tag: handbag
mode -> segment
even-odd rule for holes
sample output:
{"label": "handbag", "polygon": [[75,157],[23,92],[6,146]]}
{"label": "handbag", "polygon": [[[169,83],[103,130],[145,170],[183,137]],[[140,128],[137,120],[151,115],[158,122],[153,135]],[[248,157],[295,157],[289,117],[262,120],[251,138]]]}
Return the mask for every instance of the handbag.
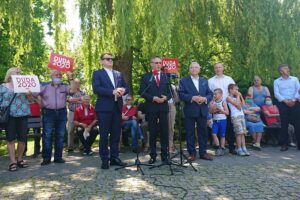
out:
{"label": "handbag", "polygon": [[246,115],[246,120],[250,122],[254,122],[255,123],[261,121],[260,117],[258,115],[254,114],[250,114]]}
{"label": "handbag", "polygon": [[7,123],[9,118],[10,108],[11,105],[16,95],[15,93],[9,104],[7,107],[0,107],[0,122],[1,126],[5,126]]}

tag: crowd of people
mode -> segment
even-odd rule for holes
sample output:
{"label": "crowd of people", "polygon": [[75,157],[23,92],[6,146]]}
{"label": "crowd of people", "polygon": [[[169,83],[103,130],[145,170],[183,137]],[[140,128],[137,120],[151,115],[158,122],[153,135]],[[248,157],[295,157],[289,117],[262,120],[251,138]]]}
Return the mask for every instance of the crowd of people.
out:
{"label": "crowd of people", "polygon": [[[261,140],[266,127],[278,128],[280,151],[286,151],[290,142],[288,131],[289,124],[293,124],[296,137],[297,149],[300,150],[300,88],[298,77],[290,76],[289,68],[286,64],[278,66],[279,78],[274,81],[274,93],[276,102],[274,106],[269,89],[263,85],[260,76],[255,76],[253,85],[244,96],[239,92],[238,86],[232,78],[224,74],[224,67],[220,62],[214,65],[215,76],[207,80],[202,76],[200,63],[192,62],[189,67],[189,75],[181,79],[177,85],[171,84],[168,76],[162,72],[162,60],[159,56],[155,56],[150,59],[152,71],[141,76],[139,95],[146,101],[135,107],[133,98],[122,74],[113,69],[113,54],[104,52],[100,57],[100,62],[103,67],[93,73],[92,82],[93,93],[97,95],[95,108],[90,102],[90,96],[80,89],[80,80],[72,78],[72,73],[67,72],[68,84],[61,83],[63,74],[59,71],[51,71],[51,82],[41,85],[40,93],[14,93],[11,75],[20,75],[22,71],[18,68],[11,68],[7,71],[4,82],[0,87],[0,107],[9,107],[10,111],[9,119],[5,127],[7,146],[10,162],[8,171],[15,171],[19,168],[27,168],[28,164],[23,158],[26,145],[28,128],[28,118],[42,118],[42,130],[38,128],[34,129],[35,134],[42,133],[42,166],[49,165],[52,161],[52,150],[54,141],[54,163],[64,163],[63,152],[65,133],[67,133],[67,152],[73,152],[75,147],[74,141],[77,136],[83,147],[83,154],[88,156],[93,154],[92,146],[98,134],[100,134],[99,151],[102,169],[109,169],[110,165],[124,166],[128,165],[119,158],[120,143],[121,137],[129,137],[120,133],[127,131],[131,136],[131,148],[133,152],[138,152],[138,140],[142,140],[142,150],[150,155],[149,164],[157,163],[157,150],[156,146],[157,138],[160,137],[161,155],[161,162],[167,163],[171,153],[177,152],[174,142],[174,129],[176,118],[176,102],[183,101],[183,118],[189,162],[196,160],[197,156],[196,142],[199,146],[199,158],[206,160],[213,160],[213,156],[207,152],[207,146],[209,135],[207,130],[211,128],[211,136],[216,156],[223,156],[226,151],[225,145],[227,140],[229,153],[245,156],[251,155],[246,146],[245,135],[250,134],[253,142],[252,147],[261,151]],[[35,155],[40,152],[40,139],[36,137]],[[15,141],[18,141],[17,154],[15,150]]]}

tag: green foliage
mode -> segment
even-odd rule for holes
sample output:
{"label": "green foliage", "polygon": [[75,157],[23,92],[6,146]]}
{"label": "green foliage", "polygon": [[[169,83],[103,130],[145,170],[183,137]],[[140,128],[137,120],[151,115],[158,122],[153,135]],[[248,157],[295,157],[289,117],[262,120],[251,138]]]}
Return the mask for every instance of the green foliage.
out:
{"label": "green foliage", "polygon": [[[272,92],[272,82],[278,75],[277,66],[283,63],[289,64],[292,75],[300,77],[300,0],[294,0],[96,0],[77,0],[81,22],[81,39],[73,50],[69,45],[73,33],[65,29],[66,19],[64,1],[58,0],[11,0],[1,2],[0,7],[0,80],[3,80],[7,69],[13,66],[19,66],[27,74],[37,74],[42,80],[48,80],[47,65],[50,51],[74,57],[75,61],[74,77],[79,77],[85,90],[91,94],[91,80],[93,71],[100,68],[99,59],[100,54],[104,52],[112,52],[116,59],[115,64],[117,69],[124,73],[136,97],[142,74],[151,70],[149,58],[156,53],[164,57],[179,57],[179,68],[181,77],[188,75],[188,67],[192,60],[201,64],[201,75],[208,78],[214,75],[213,66],[217,61],[224,64],[226,73],[234,78],[243,92],[252,84],[253,75],[259,75]],[[49,29],[47,34],[54,37],[54,48],[45,45],[45,36],[43,28],[46,24]]]}
{"label": "green foliage", "polygon": [[47,59],[45,52],[47,47],[44,42],[44,36],[42,23],[46,18],[46,10],[44,2],[41,0],[28,0],[20,1],[12,0],[2,2],[0,6],[0,39],[1,43],[0,50],[0,79],[3,80],[7,69],[13,66],[21,67],[24,72],[27,73],[43,74],[46,70],[41,66],[45,66],[45,59]]}
{"label": "green foliage", "polygon": [[[24,72],[40,75],[42,79],[47,79],[46,75],[49,50],[75,57],[75,75],[81,78],[84,86],[90,92],[92,72],[99,67],[99,55],[103,52],[112,52],[120,62],[118,68],[128,77],[132,77],[132,87],[135,95],[137,92],[141,75],[150,70],[149,59],[153,54],[158,54],[164,57],[177,57],[180,61],[180,76],[186,76],[188,72],[188,66],[191,61],[198,61],[202,67],[201,74],[208,78],[214,74],[213,69],[214,63],[221,62],[225,65],[226,73],[232,76],[242,86],[249,86],[254,75],[261,75],[265,84],[270,85],[278,75],[276,68],[280,63],[286,63],[290,65],[293,75],[299,76],[300,72],[299,62],[300,30],[300,2],[296,0],[266,0],[262,1],[252,0],[134,0],[105,0],[101,1],[87,0],[77,0],[80,14],[82,39],[75,49],[70,48],[69,44],[73,33],[63,28],[66,21],[64,1],[54,0],[26,0],[22,1],[12,0],[3,2],[0,6],[0,76],[2,80],[6,71],[10,66],[20,66]],[[48,34],[54,36],[54,49],[49,48],[45,43],[42,23],[47,24],[49,28]],[[122,67],[124,60],[134,61],[128,63]]]}

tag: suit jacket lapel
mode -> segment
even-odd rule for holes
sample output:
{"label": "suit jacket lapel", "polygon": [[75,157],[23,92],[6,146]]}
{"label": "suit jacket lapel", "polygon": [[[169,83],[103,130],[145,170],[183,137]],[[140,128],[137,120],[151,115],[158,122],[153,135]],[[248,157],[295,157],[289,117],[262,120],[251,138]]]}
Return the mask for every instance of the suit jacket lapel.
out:
{"label": "suit jacket lapel", "polygon": [[202,89],[201,85],[202,87],[201,83],[202,83],[200,80],[200,76],[199,79],[198,83],[199,91],[200,94],[200,90]]}
{"label": "suit jacket lapel", "polygon": [[[159,87],[159,89],[164,81],[164,79],[162,75],[162,72],[160,72],[159,77],[160,84]],[[156,83],[156,85],[157,85],[157,84]]]}
{"label": "suit jacket lapel", "polygon": [[112,88],[114,88],[113,84],[110,79],[108,74],[105,69],[102,69],[104,74],[105,79],[106,77],[107,82],[109,82],[109,84],[110,84]]}
{"label": "suit jacket lapel", "polygon": [[119,78],[117,73],[113,70],[113,75],[115,84],[115,88],[119,87],[118,86],[118,78]]}
{"label": "suit jacket lapel", "polygon": [[[196,88],[192,79],[190,75],[189,78],[190,79],[188,79],[190,83],[192,86],[193,90],[195,94],[199,94],[199,91],[196,90],[198,89]],[[200,86],[200,83],[198,83],[199,85]],[[200,88],[199,86],[199,90],[200,90]],[[198,82],[199,82],[199,81],[198,80]]]}

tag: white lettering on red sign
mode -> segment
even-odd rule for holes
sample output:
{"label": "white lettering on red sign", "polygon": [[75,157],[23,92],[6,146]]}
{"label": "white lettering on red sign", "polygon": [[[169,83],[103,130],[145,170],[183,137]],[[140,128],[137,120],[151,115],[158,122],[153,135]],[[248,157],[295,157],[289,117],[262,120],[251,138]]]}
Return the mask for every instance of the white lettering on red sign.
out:
{"label": "white lettering on red sign", "polygon": [[53,65],[56,66],[57,66],[62,69],[64,68],[69,69],[70,67],[70,60],[69,60],[65,58],[54,56],[53,61]]}
{"label": "white lettering on red sign", "polygon": [[169,61],[165,60],[163,62],[163,66],[166,67],[167,70],[172,70],[176,69],[176,62],[173,60]]}

